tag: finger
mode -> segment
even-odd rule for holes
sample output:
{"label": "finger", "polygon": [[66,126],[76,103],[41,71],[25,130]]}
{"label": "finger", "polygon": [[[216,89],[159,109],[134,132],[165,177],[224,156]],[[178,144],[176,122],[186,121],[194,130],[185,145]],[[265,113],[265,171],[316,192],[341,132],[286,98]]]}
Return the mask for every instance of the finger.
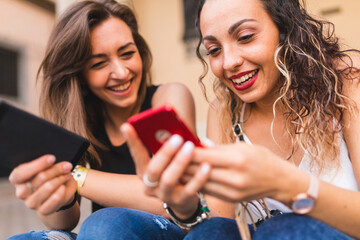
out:
{"label": "finger", "polygon": [[48,199],[45,200],[37,210],[37,211],[43,215],[48,215],[55,212],[56,211],[62,206],[63,206],[63,200],[65,197],[66,189],[64,185],[60,185],[56,190]]}
{"label": "finger", "polygon": [[201,164],[194,176],[185,186],[184,190],[187,196],[188,195],[189,196],[195,194],[193,193],[199,192],[207,181],[208,178],[210,174],[211,168],[211,167],[208,163],[204,163],[202,164]]}
{"label": "finger", "polygon": [[215,143],[211,140],[208,138],[204,138],[204,140],[202,142],[203,145],[207,147],[214,147],[215,145]]}
{"label": "finger", "polygon": [[72,177],[70,173],[68,174],[59,176],[45,183],[37,190],[26,199],[25,202],[26,206],[31,209],[36,209],[54,193],[58,188],[66,182]]}
{"label": "finger", "polygon": [[24,183],[28,181],[32,178],[38,173],[50,167],[55,161],[55,156],[51,155],[45,155],[41,157],[30,162],[25,163],[18,166],[12,171],[9,177],[9,181],[13,184],[19,184]]}
{"label": "finger", "polygon": [[73,166],[72,165],[70,162],[60,162],[49,168],[41,172],[34,176],[34,177],[30,182],[32,186],[34,189],[38,189],[41,185],[56,177],[61,175],[65,175],[70,173]]}
{"label": "finger", "polygon": [[137,168],[137,170],[141,171],[137,173],[141,175],[145,174],[142,171],[145,170],[147,165],[149,161],[149,154],[147,149],[139,138],[135,130],[130,124],[126,123],[124,123],[121,127],[121,131],[126,138],[127,138],[127,143],[129,147],[130,151],[131,154],[133,158]]}
{"label": "finger", "polygon": [[191,162],[186,169],[184,174],[193,176],[196,172],[198,169],[200,165],[201,164],[197,163]]}
{"label": "finger", "polygon": [[236,144],[217,146],[210,148],[195,148],[193,160],[195,163],[207,162],[214,167],[223,167],[236,166],[237,164],[241,164],[244,158],[249,157],[247,156],[249,145],[244,145],[241,143],[236,143]]}
{"label": "finger", "polygon": [[24,200],[30,195],[34,192],[30,190],[26,184],[19,184],[15,186],[15,194],[17,198]]}
{"label": "finger", "polygon": [[214,182],[206,182],[201,190],[202,193],[227,201],[232,202],[237,202],[243,200],[244,196],[240,191],[229,186]]}
{"label": "finger", "polygon": [[185,173],[180,179],[180,183],[184,185],[188,183],[193,177],[193,175],[189,175]]}
{"label": "finger", "polygon": [[180,179],[187,167],[191,161],[192,153],[194,149],[194,145],[191,141],[187,141],[176,155],[172,161],[166,169],[161,177],[160,187],[161,191],[163,191],[165,195],[171,193],[173,188],[179,183]]}
{"label": "finger", "polygon": [[253,184],[248,180],[247,176],[247,173],[243,172],[239,172],[239,171],[235,169],[221,168],[217,168],[213,167],[211,174],[209,177],[209,181],[214,182],[221,184],[230,186],[231,187],[236,188],[240,190],[246,190]]}
{"label": "finger", "polygon": [[171,136],[169,140],[164,143],[163,145],[152,158],[148,165],[147,170],[148,180],[152,182],[160,181],[159,180],[163,172],[172,160],[175,154],[176,154],[183,142],[183,140],[179,135],[175,134],[175,135]]}

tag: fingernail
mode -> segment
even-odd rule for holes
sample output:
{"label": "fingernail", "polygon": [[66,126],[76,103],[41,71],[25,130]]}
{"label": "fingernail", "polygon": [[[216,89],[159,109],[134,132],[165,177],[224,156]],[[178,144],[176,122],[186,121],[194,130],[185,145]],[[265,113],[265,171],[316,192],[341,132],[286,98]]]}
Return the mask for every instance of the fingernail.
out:
{"label": "fingernail", "polygon": [[208,164],[204,164],[201,168],[201,172],[205,175],[209,173],[210,169],[210,165]]}
{"label": "fingernail", "polygon": [[207,138],[205,138],[203,142],[205,146],[210,147],[214,147],[215,145],[215,143],[211,140]]}
{"label": "fingernail", "polygon": [[169,143],[173,148],[177,148],[178,147],[182,144],[183,140],[179,135],[176,134],[174,135],[170,138]]}
{"label": "fingernail", "polygon": [[192,154],[192,152],[194,148],[194,144],[190,141],[186,141],[181,150],[181,152],[185,154],[185,155],[189,155],[191,152]]}
{"label": "fingernail", "polygon": [[45,160],[49,163],[47,164],[53,164],[54,163],[56,159],[55,156],[52,155],[50,156]]}
{"label": "fingernail", "polygon": [[70,171],[72,168],[72,164],[68,162],[64,163],[66,164],[62,164],[64,165],[62,166],[65,171]]}

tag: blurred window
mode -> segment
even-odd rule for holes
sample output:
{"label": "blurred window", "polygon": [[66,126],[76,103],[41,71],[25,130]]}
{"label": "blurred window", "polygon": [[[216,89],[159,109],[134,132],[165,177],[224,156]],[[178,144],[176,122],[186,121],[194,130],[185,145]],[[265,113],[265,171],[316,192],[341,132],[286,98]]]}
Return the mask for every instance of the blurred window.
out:
{"label": "blurred window", "polygon": [[3,95],[13,97],[18,97],[18,63],[19,53],[15,51],[1,47],[0,48],[0,95]]}

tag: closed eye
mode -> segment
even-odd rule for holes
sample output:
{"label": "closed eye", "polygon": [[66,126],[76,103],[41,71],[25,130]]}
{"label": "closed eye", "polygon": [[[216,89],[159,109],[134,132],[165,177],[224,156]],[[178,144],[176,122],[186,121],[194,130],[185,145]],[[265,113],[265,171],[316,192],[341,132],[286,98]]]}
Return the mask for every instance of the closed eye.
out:
{"label": "closed eye", "polygon": [[99,68],[105,64],[105,61],[101,61],[96,63],[90,66],[92,67],[90,68],[94,69]]}
{"label": "closed eye", "polygon": [[208,55],[214,56],[215,55],[222,49],[220,48],[212,48],[214,49],[210,49],[207,54]]}
{"label": "closed eye", "polygon": [[120,55],[122,56],[120,57],[129,58],[133,55],[134,55],[135,51],[128,51],[126,52]]}
{"label": "closed eye", "polygon": [[248,34],[250,35],[246,35],[239,38],[238,41],[246,42],[247,41],[251,39],[254,35],[255,34]]}

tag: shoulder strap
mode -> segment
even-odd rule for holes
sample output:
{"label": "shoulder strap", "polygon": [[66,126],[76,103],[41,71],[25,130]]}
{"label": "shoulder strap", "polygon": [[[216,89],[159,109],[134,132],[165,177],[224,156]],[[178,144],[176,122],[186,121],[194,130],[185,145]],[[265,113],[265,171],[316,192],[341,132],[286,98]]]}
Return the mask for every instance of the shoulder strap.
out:
{"label": "shoulder strap", "polygon": [[243,135],[243,131],[241,126],[241,122],[240,121],[236,122],[235,113],[234,115],[235,108],[235,104],[236,106],[234,99],[231,104],[232,121],[233,128],[233,132],[236,138],[237,137],[240,141],[244,141]]}

